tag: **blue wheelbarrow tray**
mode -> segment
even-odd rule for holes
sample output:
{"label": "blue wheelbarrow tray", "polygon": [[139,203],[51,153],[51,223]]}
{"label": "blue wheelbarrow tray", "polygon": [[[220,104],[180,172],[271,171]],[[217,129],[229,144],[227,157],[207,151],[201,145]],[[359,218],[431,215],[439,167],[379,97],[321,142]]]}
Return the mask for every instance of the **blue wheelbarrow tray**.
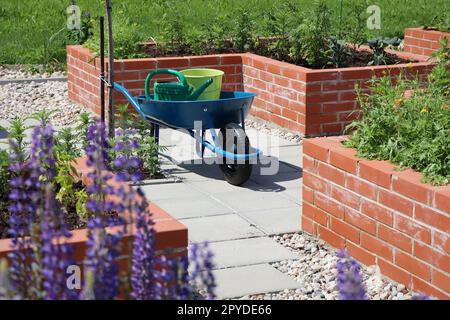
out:
{"label": "blue wheelbarrow tray", "polygon": [[[159,137],[159,126],[162,126],[174,129],[185,129],[202,147],[201,156],[205,147],[218,155],[225,158],[236,160],[247,160],[258,157],[262,154],[261,150],[254,148],[250,146],[246,153],[242,154],[231,152],[223,149],[219,142],[215,129],[223,129],[231,124],[235,124],[235,128],[241,129],[245,131],[244,121],[249,111],[256,94],[247,92],[237,91],[222,91],[219,100],[171,101],[147,100],[145,96],[139,96],[133,97],[125,88],[114,82],[114,88],[123,94],[140,115],[144,119],[156,125],[155,137]],[[204,139],[204,131],[209,128],[214,141],[212,143]],[[221,166],[223,172],[229,170],[229,175],[233,175],[232,169],[241,168],[238,166],[228,168]],[[233,177],[227,177],[228,182],[239,185],[249,177],[241,179],[235,183],[230,181]],[[251,170],[247,169],[247,177]],[[235,175],[238,176],[240,173],[236,171]],[[200,129],[201,133],[195,133]]]}

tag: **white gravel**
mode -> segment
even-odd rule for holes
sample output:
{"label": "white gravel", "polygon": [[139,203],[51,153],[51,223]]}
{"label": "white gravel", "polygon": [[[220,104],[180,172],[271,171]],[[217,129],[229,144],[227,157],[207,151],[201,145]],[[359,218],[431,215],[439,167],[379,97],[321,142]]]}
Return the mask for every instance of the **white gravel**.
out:
{"label": "white gravel", "polygon": [[[285,290],[280,292],[254,295],[243,297],[243,299],[262,300],[335,300],[339,299],[339,293],[337,289],[336,278],[336,264],[337,260],[336,251],[321,240],[318,240],[304,233],[297,233],[293,234],[287,234],[273,237],[276,241],[295,252],[300,256],[299,260],[292,260],[279,262],[272,264],[275,268],[291,277],[302,284],[301,289],[291,290]],[[378,267],[374,266],[367,267],[362,266],[363,279],[367,294],[371,300],[398,300],[411,299],[412,293],[404,285],[396,283],[380,274]]]}
{"label": "white gravel", "polygon": [[295,144],[301,144],[303,138],[303,134],[289,130],[267,121],[257,118],[250,115],[246,118],[245,123],[246,127],[252,128],[264,133],[271,134],[292,142]]}
{"label": "white gravel", "polygon": [[59,78],[65,76],[63,72],[58,71],[51,73],[44,72],[42,73],[32,73],[23,66],[4,66],[0,65],[0,80],[11,80],[26,79],[49,78]]}
{"label": "white gravel", "polygon": [[50,110],[58,110],[52,117],[51,121],[54,126],[58,127],[73,124],[78,118],[79,114],[87,110],[83,107],[75,104],[68,99],[67,94],[67,82],[49,81],[47,82],[12,83],[0,86],[0,120],[10,121],[16,117],[25,118],[37,112],[45,109]]}

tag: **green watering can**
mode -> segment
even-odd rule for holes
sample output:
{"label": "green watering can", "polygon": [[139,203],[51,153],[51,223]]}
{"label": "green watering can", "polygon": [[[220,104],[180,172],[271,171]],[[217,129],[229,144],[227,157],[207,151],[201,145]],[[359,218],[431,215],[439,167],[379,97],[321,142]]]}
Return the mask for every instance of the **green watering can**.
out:
{"label": "green watering can", "polygon": [[209,79],[201,85],[196,89],[190,85],[188,83],[184,75],[176,70],[168,69],[156,69],[149,74],[146,79],[145,84],[145,95],[147,100],[151,100],[150,89],[150,84],[151,80],[155,75],[162,74],[168,74],[176,76],[178,78],[178,82],[159,82],[155,81],[154,86],[154,100],[175,101],[188,101],[197,100],[200,95],[212,84],[213,80],[212,78]]}

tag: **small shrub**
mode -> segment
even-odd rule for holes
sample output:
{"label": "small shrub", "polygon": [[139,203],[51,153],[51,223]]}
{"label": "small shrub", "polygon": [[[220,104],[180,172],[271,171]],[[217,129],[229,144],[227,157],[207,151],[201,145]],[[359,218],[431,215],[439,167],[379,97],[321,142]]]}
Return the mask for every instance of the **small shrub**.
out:
{"label": "small shrub", "polygon": [[[389,75],[373,82],[372,94],[367,96],[359,95],[359,100],[363,115],[361,119],[352,123],[347,129],[355,129],[346,145],[357,149],[359,156],[370,159],[388,160],[403,167],[407,167],[423,173],[425,182],[440,185],[450,184],[450,107],[448,57],[435,67],[429,77],[429,85],[425,88],[421,87],[418,80],[407,80],[400,76],[396,85],[392,85]],[[409,89],[413,89],[413,96],[405,99],[404,92]]]}
{"label": "small shrub", "polygon": [[290,54],[293,61],[298,64],[306,64],[313,67],[321,67],[327,64],[327,54],[325,49],[327,46],[331,24],[331,12],[328,6],[322,1],[318,1],[315,5],[313,11],[305,18],[304,23],[299,25],[294,31],[291,38],[291,43],[292,45]]}
{"label": "small shrub", "polygon": [[255,44],[254,31],[254,21],[251,12],[247,8],[242,8],[236,15],[234,35],[233,39],[235,43],[236,48],[241,52],[245,52],[250,50],[254,48]]}

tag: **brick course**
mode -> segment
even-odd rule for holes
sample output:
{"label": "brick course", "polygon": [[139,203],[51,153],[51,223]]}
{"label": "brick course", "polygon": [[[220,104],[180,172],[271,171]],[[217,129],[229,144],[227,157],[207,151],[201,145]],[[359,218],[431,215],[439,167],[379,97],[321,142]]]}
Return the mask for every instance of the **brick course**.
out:
{"label": "brick course", "polygon": [[347,137],[308,138],[304,142],[304,159],[303,205],[302,224],[303,230],[322,239],[337,248],[346,248],[351,255],[364,264],[369,265],[378,264],[382,273],[414,290],[443,299],[450,299],[450,243],[449,239],[450,213],[448,202],[450,191],[450,185],[437,187],[422,183],[420,174],[411,170],[400,171],[387,161],[371,161],[361,159],[355,156],[355,150],[346,148],[340,143]]}
{"label": "brick course", "polygon": [[445,38],[450,39],[450,33],[441,32],[432,30],[425,30],[421,28],[409,28],[405,29],[404,48],[404,52],[406,52],[421,55],[430,56],[436,51],[441,48],[439,42]]}

